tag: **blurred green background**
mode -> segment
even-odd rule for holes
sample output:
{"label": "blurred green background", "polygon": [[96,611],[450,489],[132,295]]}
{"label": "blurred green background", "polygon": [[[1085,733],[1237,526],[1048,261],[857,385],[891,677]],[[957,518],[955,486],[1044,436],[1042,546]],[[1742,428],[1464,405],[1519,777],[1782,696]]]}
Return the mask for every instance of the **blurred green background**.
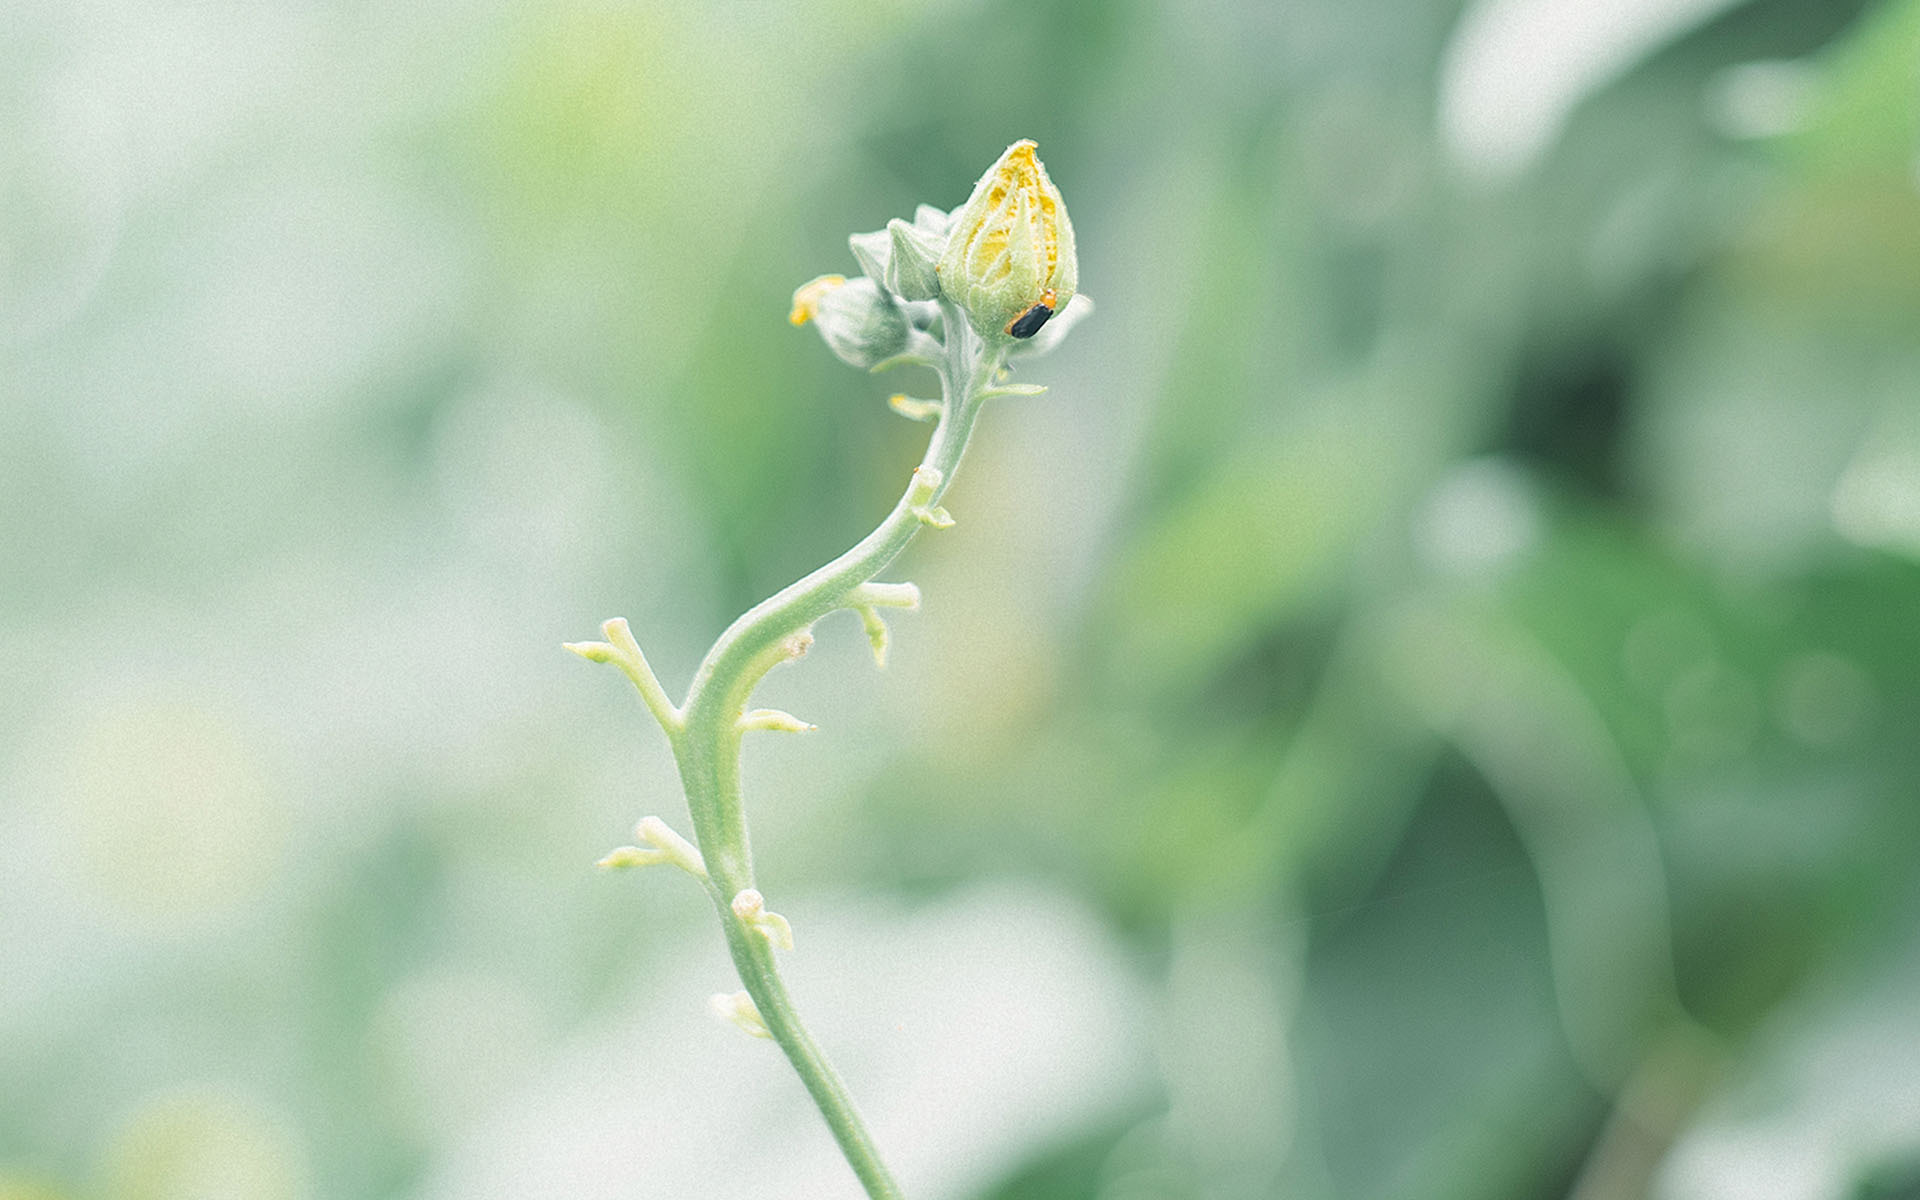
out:
{"label": "blurred green background", "polygon": [[1920,1196],[1920,10],[1917,0],[980,0],[626,4],[577,0],[257,3],[13,0],[0,7],[0,1200],[567,1200],[854,1197],[856,1186],[778,1054],[710,1020],[705,995],[734,987],[706,902],[682,879],[590,869],[646,812],[686,821],[667,749],[621,680],[558,649],[625,614],[675,692],[731,616],[857,539],[891,504],[926,435],[882,403],[905,379],[860,377],[782,319],[796,283],[853,266],[843,240],[925,200],[950,207],[1011,139],[1034,136],[1073,213],[1096,317],[1028,375],[1052,393],[992,410],[950,501],[959,528],[921,541],[889,575],[924,587],[881,676],[845,613],[761,695],[823,727],[748,750],[762,888],[798,928],[794,991],[918,1200],[1472,1198],[1875,1200]]}

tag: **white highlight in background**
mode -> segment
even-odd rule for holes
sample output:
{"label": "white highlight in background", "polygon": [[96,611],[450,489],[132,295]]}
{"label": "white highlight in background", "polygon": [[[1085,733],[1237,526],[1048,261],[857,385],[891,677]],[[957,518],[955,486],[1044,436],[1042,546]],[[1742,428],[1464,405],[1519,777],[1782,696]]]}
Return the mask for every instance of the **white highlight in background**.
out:
{"label": "white highlight in background", "polygon": [[1655,49],[1732,7],[1739,0],[1479,0],[1464,16],[1443,56],[1439,102],[1440,132],[1454,160],[1471,175],[1492,183],[1523,174],[1552,144],[1577,106]]}

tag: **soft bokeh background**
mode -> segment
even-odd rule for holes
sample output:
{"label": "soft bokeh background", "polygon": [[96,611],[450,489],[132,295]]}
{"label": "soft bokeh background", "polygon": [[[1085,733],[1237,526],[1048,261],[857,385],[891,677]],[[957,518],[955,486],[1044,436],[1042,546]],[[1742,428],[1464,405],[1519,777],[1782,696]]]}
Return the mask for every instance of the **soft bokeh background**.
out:
{"label": "soft bokeh background", "polygon": [[1006,142],[1033,135],[1073,210],[1097,317],[1033,373],[1052,394],[992,411],[950,503],[960,520],[890,572],[926,590],[881,676],[844,613],[762,695],[823,725],[808,739],[757,739],[747,762],[764,890],[799,929],[792,982],[916,1200],[1472,1198],[1887,1200],[1920,1192],[1920,0],[1021,0],[217,2],[10,0],[0,7],[0,1199],[15,1200],[547,1200],[853,1197],[856,1187],[778,1054],[710,1020],[704,996],[733,985],[708,909],[683,878],[590,870],[644,812],[686,820],[664,744],[620,679],[557,648],[626,614],[674,690],[734,613],[854,541],[891,503],[926,434],[881,403],[900,380],[860,377],[782,319],[795,283],[852,265],[843,239],[927,200],[952,206]]}

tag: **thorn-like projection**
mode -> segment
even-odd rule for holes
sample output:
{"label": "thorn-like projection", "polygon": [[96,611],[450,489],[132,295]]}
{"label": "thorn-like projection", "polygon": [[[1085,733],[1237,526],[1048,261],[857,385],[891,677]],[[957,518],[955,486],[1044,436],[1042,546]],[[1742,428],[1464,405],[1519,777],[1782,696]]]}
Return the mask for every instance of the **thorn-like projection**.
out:
{"label": "thorn-like projection", "polygon": [[784,711],[772,709],[755,709],[744,714],[736,723],[736,728],[742,732],[765,731],[800,733],[817,731],[818,726],[804,721]]}
{"label": "thorn-like projection", "polygon": [[923,507],[931,503],[944,481],[944,475],[938,468],[924,465],[914,469],[906,499],[909,507]]}
{"label": "thorn-like projection", "polygon": [[732,993],[715,993],[710,1000],[710,1007],[719,1018],[732,1024],[753,1037],[771,1040],[772,1034],[748,993],[743,990]]}
{"label": "thorn-like projection", "polygon": [[921,591],[914,583],[894,583],[866,582],[855,587],[849,594],[848,603],[856,607],[887,607],[911,610],[918,608],[921,602]]}
{"label": "thorn-like projection", "polygon": [[671,864],[702,880],[709,877],[704,861],[698,849],[655,816],[648,816],[639,822],[635,830],[635,838],[642,845],[618,847],[595,864],[603,869],[620,869],[665,864]]}
{"label": "thorn-like projection", "polygon": [[940,401],[914,398],[902,393],[890,396],[888,403],[895,412],[912,420],[925,422],[937,419],[941,413],[943,406]]}
{"label": "thorn-like projection", "polygon": [[590,661],[615,664],[633,683],[650,711],[670,736],[680,729],[682,722],[680,711],[672,703],[654,674],[624,618],[613,618],[603,623],[602,632],[607,641],[564,643],[562,647]]}
{"label": "thorn-like projection", "polygon": [[615,661],[617,652],[613,646],[605,642],[562,642],[562,648],[578,655],[583,658],[596,663],[611,663]]}
{"label": "thorn-like projection", "polygon": [[1004,398],[1031,398],[1045,394],[1048,389],[1044,385],[1026,384],[1008,384],[991,388],[981,394],[981,399]]}
{"label": "thorn-like projection", "polygon": [[943,508],[933,505],[933,500],[937,496],[944,481],[944,476],[938,468],[923,466],[915,468],[912,481],[905,500],[909,512],[923,523],[935,528],[948,528],[955,522]]}
{"label": "thorn-like projection", "polygon": [[886,623],[873,606],[861,606],[856,609],[868,638],[877,668],[884,669],[886,665],[889,642],[889,633]]}
{"label": "thorn-like projection", "polygon": [[922,595],[916,585],[909,583],[887,583],[867,582],[856,587],[848,595],[846,605],[859,615],[871,646],[877,666],[884,670],[889,642],[889,630],[877,609],[884,607],[907,609],[917,609]]}
{"label": "thorn-like projection", "polygon": [[738,893],[731,902],[732,912],[747,926],[766,938],[770,945],[781,950],[793,950],[794,944],[792,928],[786,918],[765,908],[764,896],[756,890],[749,888]]}

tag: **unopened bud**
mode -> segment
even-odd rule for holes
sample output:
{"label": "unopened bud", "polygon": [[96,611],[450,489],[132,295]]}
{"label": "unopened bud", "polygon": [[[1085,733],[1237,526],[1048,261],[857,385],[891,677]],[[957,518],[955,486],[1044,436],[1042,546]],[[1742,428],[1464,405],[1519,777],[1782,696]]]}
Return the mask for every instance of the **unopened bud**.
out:
{"label": "unopened bud", "polygon": [[917,226],[896,218],[889,222],[887,229],[891,242],[884,282],[888,289],[903,299],[919,301],[935,299],[939,294],[937,265],[946,245],[946,239]]}
{"label": "unopened bud", "polygon": [[990,342],[1030,338],[1071,301],[1077,287],[1077,263],[1073,230],[1060,194],[1036,156],[1034,142],[1025,139],[1012,145],[979,181],[969,199],[956,215],[938,270],[941,291],[963,307],[973,328]]}
{"label": "unopened bud", "polygon": [[830,349],[847,364],[869,370],[906,352],[912,327],[897,302],[870,279],[862,278],[849,281],[840,276],[830,275],[816,278],[795,291],[789,321],[797,326],[812,320]]}

